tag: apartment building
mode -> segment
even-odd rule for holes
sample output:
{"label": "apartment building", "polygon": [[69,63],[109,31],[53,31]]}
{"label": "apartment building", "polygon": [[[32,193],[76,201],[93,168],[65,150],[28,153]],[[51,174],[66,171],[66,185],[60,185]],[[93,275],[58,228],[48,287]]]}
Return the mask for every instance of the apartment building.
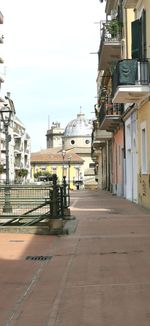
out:
{"label": "apartment building", "polygon": [[2,54],[2,49],[4,37],[2,29],[3,25],[4,17],[3,19],[3,15],[0,10],[0,102],[4,100],[2,99],[1,94],[1,85],[4,81],[3,77],[4,67],[4,60]]}
{"label": "apartment building", "polygon": [[[149,45],[150,35],[148,25],[150,13],[150,5],[149,1],[121,0],[107,0],[105,9],[106,15],[106,21],[100,22],[101,26],[101,34],[100,45],[98,53],[98,67],[97,88],[98,100],[95,108],[96,114],[95,127],[93,129],[93,138],[92,151],[95,156],[97,165],[98,176],[101,180],[99,184],[101,188],[111,190],[115,195],[123,196],[132,201],[140,203],[142,206],[150,208],[150,148],[149,143],[150,107],[149,60],[150,49]],[[110,133],[111,139],[104,138],[104,145],[100,141],[95,151],[94,142],[99,141],[96,134],[106,131]],[[100,165],[102,158],[106,161]]]}
{"label": "apartment building", "polygon": [[[26,131],[25,127],[16,114],[13,102],[8,96],[6,96],[4,104],[6,104],[12,111],[11,119],[10,124],[8,128],[9,140],[9,179],[10,183],[19,182],[30,182],[30,164],[31,146],[31,142],[30,137]],[[1,121],[1,126],[2,126],[0,134],[1,138],[1,164],[3,167],[3,172],[0,176],[0,181],[5,183],[6,177],[6,136],[4,127]],[[21,170],[22,174],[26,171],[26,175],[21,177]]]}

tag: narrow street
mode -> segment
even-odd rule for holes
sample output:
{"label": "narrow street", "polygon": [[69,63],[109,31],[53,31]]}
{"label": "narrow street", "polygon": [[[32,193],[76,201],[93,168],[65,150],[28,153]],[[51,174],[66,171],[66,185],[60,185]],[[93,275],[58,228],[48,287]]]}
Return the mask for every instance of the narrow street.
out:
{"label": "narrow street", "polygon": [[[45,326],[150,326],[150,212],[133,203],[104,191],[89,190],[79,191],[71,192],[71,215],[77,218],[77,227],[74,233],[63,236],[45,236],[26,234],[0,233],[0,322],[1,326],[11,325],[24,326],[28,325]],[[39,260],[27,259],[31,256],[47,256],[46,260]]]}

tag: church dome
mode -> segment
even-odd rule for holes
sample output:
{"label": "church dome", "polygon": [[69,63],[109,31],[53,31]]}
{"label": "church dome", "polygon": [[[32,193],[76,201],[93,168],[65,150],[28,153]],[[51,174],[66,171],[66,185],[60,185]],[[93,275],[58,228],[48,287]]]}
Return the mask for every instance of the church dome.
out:
{"label": "church dome", "polygon": [[88,119],[86,119],[84,114],[80,113],[81,114],[77,114],[77,118],[69,122],[65,129],[64,133],[64,137],[75,137],[79,136],[82,137],[87,136],[91,136],[92,130],[92,121]]}

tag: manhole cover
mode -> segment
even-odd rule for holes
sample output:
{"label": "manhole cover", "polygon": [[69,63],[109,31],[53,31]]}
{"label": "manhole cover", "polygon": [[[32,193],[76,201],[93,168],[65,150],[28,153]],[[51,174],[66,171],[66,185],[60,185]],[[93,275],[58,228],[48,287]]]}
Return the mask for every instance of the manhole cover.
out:
{"label": "manhole cover", "polygon": [[109,214],[120,214],[120,212],[116,211],[110,211]]}
{"label": "manhole cover", "polygon": [[26,260],[29,260],[40,261],[38,260],[42,261],[49,260],[53,257],[51,256],[28,256],[27,255]]}
{"label": "manhole cover", "polygon": [[24,242],[24,240],[9,240],[9,242]]}

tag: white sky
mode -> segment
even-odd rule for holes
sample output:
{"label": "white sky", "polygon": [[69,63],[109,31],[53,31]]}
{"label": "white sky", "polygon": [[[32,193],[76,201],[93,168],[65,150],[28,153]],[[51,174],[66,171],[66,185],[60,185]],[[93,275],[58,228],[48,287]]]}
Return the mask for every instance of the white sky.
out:
{"label": "white sky", "polygon": [[98,51],[100,40],[99,21],[105,18],[104,9],[106,4],[102,4],[97,0],[42,0],[1,0],[0,6],[0,10],[4,16],[4,24],[0,26],[0,30],[4,35],[4,44],[0,46],[1,55],[5,60],[5,82],[2,86],[2,92],[10,91],[13,100],[15,105],[17,115],[22,121],[31,137],[31,142],[32,152],[46,147],[46,134],[48,127],[48,121],[51,123],[56,121],[60,122],[62,127],[65,127],[68,122],[75,118],[81,107],[87,118],[94,118],[93,109],[96,99],[96,83],[98,59],[96,54],[89,54]]}

